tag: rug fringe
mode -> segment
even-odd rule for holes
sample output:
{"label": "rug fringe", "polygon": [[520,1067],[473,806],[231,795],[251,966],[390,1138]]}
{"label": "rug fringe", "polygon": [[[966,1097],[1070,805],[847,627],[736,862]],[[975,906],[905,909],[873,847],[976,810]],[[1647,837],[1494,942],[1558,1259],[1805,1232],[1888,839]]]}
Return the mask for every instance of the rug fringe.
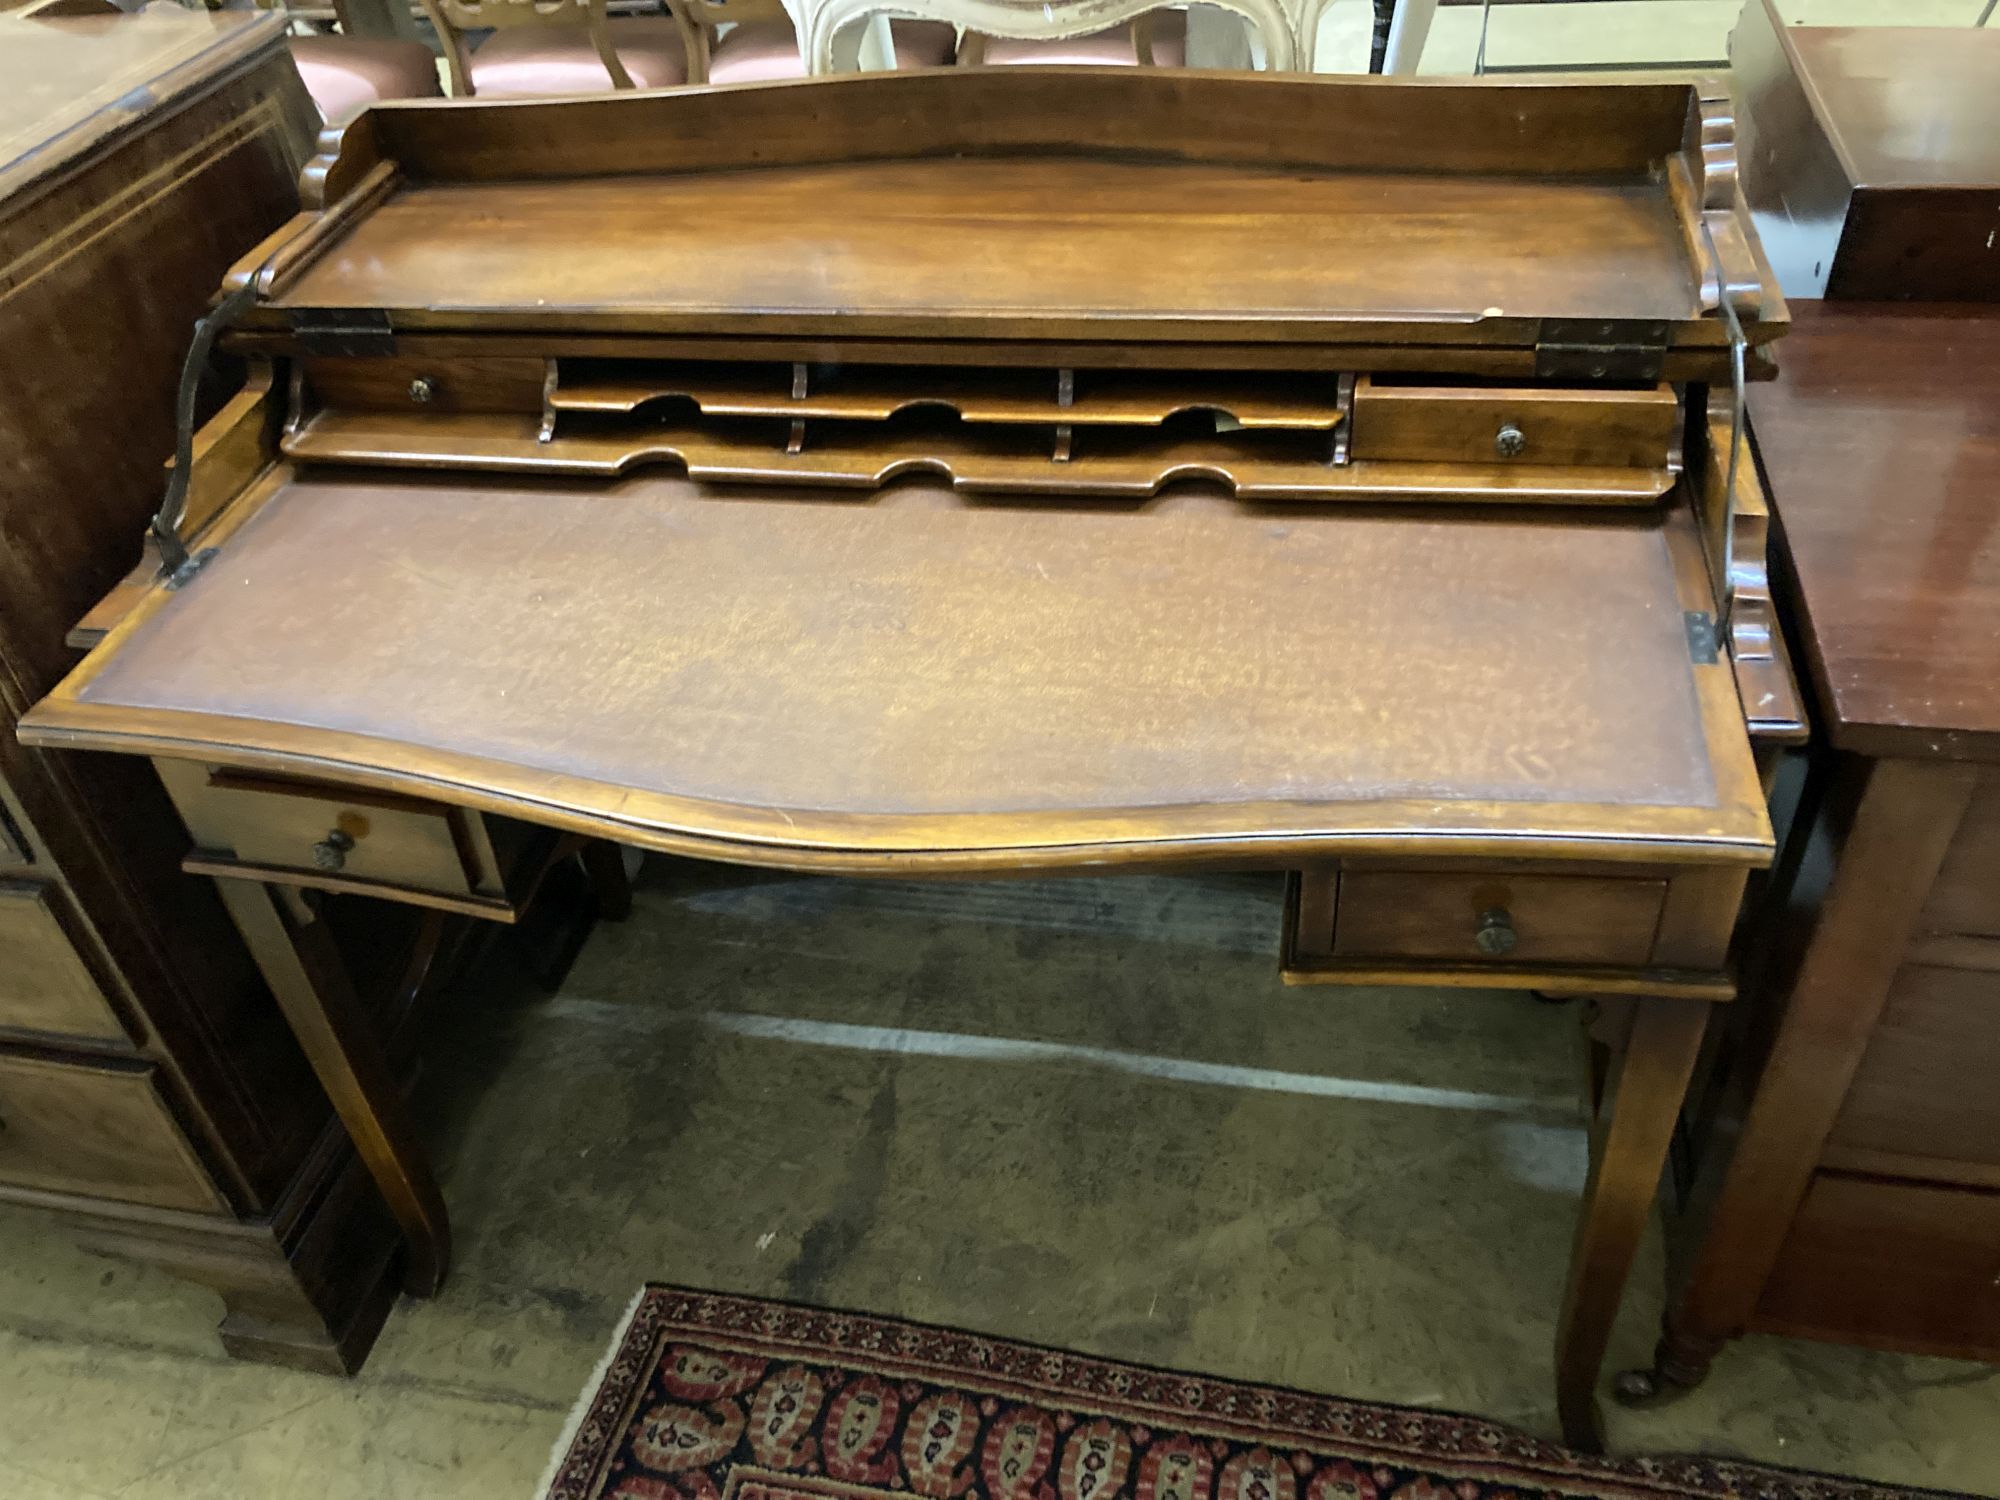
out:
{"label": "rug fringe", "polygon": [[643,1302],[652,1288],[643,1284],[629,1302],[602,1354],[568,1415],[561,1433],[554,1445],[541,1480],[533,1492],[531,1500],[547,1500],[583,1422],[598,1394]]}

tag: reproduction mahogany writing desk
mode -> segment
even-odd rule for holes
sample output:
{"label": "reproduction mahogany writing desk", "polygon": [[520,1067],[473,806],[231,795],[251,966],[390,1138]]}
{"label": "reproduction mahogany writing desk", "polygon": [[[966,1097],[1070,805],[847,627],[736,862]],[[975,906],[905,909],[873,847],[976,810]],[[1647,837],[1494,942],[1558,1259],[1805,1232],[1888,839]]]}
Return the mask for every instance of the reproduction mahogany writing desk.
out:
{"label": "reproduction mahogany writing desk", "polygon": [[867,77],[573,102],[377,108],[328,141],[306,175],[308,213],[237,268],[222,307],[253,381],[198,437],[143,568],[86,628],[97,649],[27,720],[35,742],[152,755],[195,839],[187,868],[215,878],[411,1241],[411,1288],[435,1288],[447,1264],[446,1214],[391,1077],[320,934],[315,892],[360,892],[508,920],[538,863],[515,853],[533,827],[722,861],[864,874],[1259,867],[1295,872],[1283,961],[1300,982],[1497,985],[1630,998],[1630,1042],[1601,1116],[1559,1337],[1559,1407],[1573,1442],[1597,1441],[1592,1386],[1711,1003],[1731,996],[1725,953],[1746,878],[1772,847],[1750,733],[1796,730],[1787,668],[1768,646],[1759,516],[1729,498],[1733,356],[1755,373],[1784,313],[1735,202],[1727,112],[1689,87],[1469,87],[1059,69]]}

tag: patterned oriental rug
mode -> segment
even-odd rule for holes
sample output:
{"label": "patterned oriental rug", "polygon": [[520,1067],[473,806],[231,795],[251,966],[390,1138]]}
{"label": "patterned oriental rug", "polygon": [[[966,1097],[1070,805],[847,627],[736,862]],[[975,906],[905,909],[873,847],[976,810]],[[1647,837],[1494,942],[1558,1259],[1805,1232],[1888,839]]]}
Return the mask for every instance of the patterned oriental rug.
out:
{"label": "patterned oriental rug", "polygon": [[1479,1418],[1331,1398],[1131,1365],[897,1320],[654,1285],[643,1291],[555,1452],[544,1500],[1151,1500],[1526,1500],[1531,1497],[1740,1497],[1744,1500],[1877,1500],[1935,1494],[1719,1459],[1584,1456]]}

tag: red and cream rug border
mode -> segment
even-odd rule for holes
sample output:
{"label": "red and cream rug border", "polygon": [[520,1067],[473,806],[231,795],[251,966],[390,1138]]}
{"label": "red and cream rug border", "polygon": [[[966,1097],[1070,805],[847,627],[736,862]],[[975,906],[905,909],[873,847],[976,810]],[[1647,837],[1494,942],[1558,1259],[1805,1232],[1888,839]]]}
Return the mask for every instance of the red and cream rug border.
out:
{"label": "red and cream rug border", "polygon": [[1913,1500],[1952,1492],[1879,1485],[1805,1471],[1696,1455],[1603,1457],[1581,1454],[1484,1418],[1429,1409],[1356,1401],[1145,1366],[893,1318],[651,1283],[636,1295],[551,1454],[536,1500],[589,1500],[594,1482],[626,1433],[668,1341],[687,1341],[711,1350],[775,1360],[815,1361],[896,1380],[918,1380],[1093,1417],[1107,1417],[1236,1442],[1296,1447],[1325,1457],[1423,1470],[1451,1481],[1506,1485],[1527,1492],[1654,1500],[1660,1496],[1770,1497],[1774,1500]]}

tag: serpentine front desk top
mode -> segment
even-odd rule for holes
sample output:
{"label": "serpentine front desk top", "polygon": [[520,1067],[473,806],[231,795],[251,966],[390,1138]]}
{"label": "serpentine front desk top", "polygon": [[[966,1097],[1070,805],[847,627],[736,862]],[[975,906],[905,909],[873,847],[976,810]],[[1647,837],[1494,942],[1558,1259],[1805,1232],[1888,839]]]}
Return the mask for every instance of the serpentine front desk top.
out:
{"label": "serpentine front desk top", "polygon": [[551,859],[620,843],[733,862],[867,874],[1252,867],[1292,873],[1282,968],[1289,981],[1521,987],[1601,997],[1626,1032],[1616,1085],[1605,1090],[1558,1345],[1558,1404],[1573,1442],[1598,1442],[1593,1384],[1710,1005],[1733,994],[1726,952],[1746,879],[1772,852],[1756,751],[1802,729],[1762,575],[1763,506],[1736,427],[1741,380],[1764,377],[1785,313],[1735,196],[1727,110],[1690,87],[1424,84],[997,68],[546,103],[378,107],[327,140],[305,176],[308,212],[236,268],[196,353],[219,333],[251,366],[249,386],[188,443],[145,563],[81,628],[92,655],[24,721],[34,742],[153,756],[193,835],[187,869],[216,880],[410,1240],[412,1289],[435,1288],[448,1261],[445,1211],[379,1044],[323,940],[329,892],[511,920]]}

